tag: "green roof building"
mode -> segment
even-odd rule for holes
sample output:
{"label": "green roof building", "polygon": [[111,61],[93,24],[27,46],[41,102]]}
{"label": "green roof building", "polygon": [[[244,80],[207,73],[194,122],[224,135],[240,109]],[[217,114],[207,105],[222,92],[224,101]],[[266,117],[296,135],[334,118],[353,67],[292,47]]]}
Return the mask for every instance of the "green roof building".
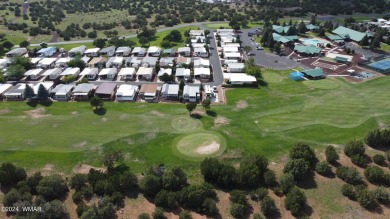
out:
{"label": "green roof building", "polygon": [[360,42],[366,35],[366,33],[359,32],[342,26],[340,26],[331,32],[338,35],[342,38],[345,39],[350,39],[356,42]]}
{"label": "green roof building", "polygon": [[338,43],[344,43],[344,39],[338,35],[328,35],[327,38],[332,41]]}
{"label": "green roof building", "polygon": [[300,54],[311,55],[318,55],[321,51],[321,49],[315,46],[311,45],[295,45],[294,50],[296,52]]}
{"label": "green roof building", "polygon": [[275,33],[272,33],[274,41],[284,43],[284,44],[292,42],[298,40],[298,36],[283,36],[279,34]]}
{"label": "green roof building", "polygon": [[287,33],[288,29],[289,31],[290,26],[284,26],[272,25],[273,31],[280,34],[285,33]]}
{"label": "green roof building", "polygon": [[315,80],[320,79],[324,79],[326,77],[322,69],[308,69],[310,70],[305,70],[301,72],[309,79]]}
{"label": "green roof building", "polygon": [[310,31],[314,30],[319,29],[319,26],[311,24],[307,25],[306,24],[306,29],[310,30]]}

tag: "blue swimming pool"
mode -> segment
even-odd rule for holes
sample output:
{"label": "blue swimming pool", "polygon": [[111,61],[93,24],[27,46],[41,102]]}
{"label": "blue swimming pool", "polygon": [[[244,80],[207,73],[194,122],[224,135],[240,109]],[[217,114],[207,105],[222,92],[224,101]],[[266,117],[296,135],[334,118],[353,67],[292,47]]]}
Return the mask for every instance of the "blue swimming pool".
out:
{"label": "blue swimming pool", "polygon": [[326,44],[326,42],[324,41],[319,40],[315,39],[305,38],[304,40],[303,38],[303,43],[306,45],[312,45],[317,46],[319,44]]}

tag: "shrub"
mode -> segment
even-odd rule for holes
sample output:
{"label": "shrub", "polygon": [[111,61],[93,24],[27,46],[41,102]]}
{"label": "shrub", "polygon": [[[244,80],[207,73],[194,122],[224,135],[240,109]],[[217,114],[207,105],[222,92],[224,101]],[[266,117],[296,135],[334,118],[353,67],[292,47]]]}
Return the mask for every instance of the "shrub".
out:
{"label": "shrub", "polygon": [[365,153],[365,148],[363,142],[358,140],[352,140],[346,145],[344,149],[344,153],[349,157],[359,154],[362,155]]}
{"label": "shrub", "polygon": [[355,168],[341,166],[336,169],[336,173],[337,177],[350,184],[351,184],[355,185],[360,183],[362,179],[361,177]]}
{"label": "shrub", "polygon": [[245,213],[245,206],[241,204],[235,203],[234,202],[231,206],[230,212],[233,217],[237,218],[241,218]]}
{"label": "shrub", "polygon": [[360,167],[361,167],[365,168],[367,165],[367,160],[365,156],[360,154],[355,154],[357,155],[352,155],[351,158],[352,163]]}
{"label": "shrub", "polygon": [[156,219],[164,219],[166,218],[164,214],[164,210],[161,208],[157,207],[153,213],[153,218]]}
{"label": "shrub", "polygon": [[374,183],[381,183],[384,177],[384,171],[380,168],[376,166],[369,166],[364,170],[364,174],[369,182]]}
{"label": "shrub", "polygon": [[314,165],[317,160],[316,156],[315,155],[314,150],[310,148],[311,147],[303,143],[298,143],[291,149],[289,154],[291,159],[303,159],[310,163],[312,167]]}
{"label": "shrub", "polygon": [[390,174],[389,173],[385,173],[387,174],[384,174],[383,180],[385,185],[390,186]]}
{"label": "shrub", "polygon": [[277,185],[277,181],[275,173],[271,170],[268,170],[268,171],[264,173],[264,181],[267,186],[273,188],[271,187],[275,187]]}
{"label": "shrub", "polygon": [[268,196],[265,196],[261,202],[261,209],[264,215],[268,217],[274,214],[277,210],[276,205],[273,199]]}
{"label": "shrub", "polygon": [[255,213],[253,216],[253,219],[263,219],[263,218],[259,213]]}
{"label": "shrub", "polygon": [[387,188],[382,187],[378,187],[373,190],[372,191],[373,196],[375,197],[377,201],[383,204],[387,204],[390,200],[389,193],[386,189]]}
{"label": "shrub", "polygon": [[379,165],[384,165],[385,163],[385,158],[384,156],[380,154],[377,154],[373,156],[373,162]]}
{"label": "shrub", "polygon": [[146,213],[141,213],[140,216],[139,214],[137,218],[140,219],[150,219],[150,215]]}
{"label": "shrub", "polygon": [[291,213],[293,216],[297,216],[302,211],[305,206],[307,201],[306,198],[305,194],[298,188],[297,187],[293,187],[286,195],[285,204],[286,209],[291,211]]}
{"label": "shrub", "polygon": [[68,190],[68,188],[66,184],[66,181],[59,175],[55,174],[43,178],[39,183],[37,187],[37,190],[38,194],[42,195],[46,200],[60,199],[60,198],[64,197]]}
{"label": "shrub", "polygon": [[367,209],[374,209],[377,205],[376,199],[372,193],[366,189],[363,190],[357,194],[358,201],[361,206]]}
{"label": "shrub", "polygon": [[308,176],[308,175],[310,171],[310,167],[309,162],[303,159],[292,159],[294,160],[290,160],[284,167],[283,172],[286,173],[290,173],[294,176],[295,180],[300,180]]}
{"label": "shrub", "polygon": [[327,146],[325,151],[326,159],[329,163],[336,163],[339,158],[339,156],[334,147],[335,146],[330,145],[328,146]]}
{"label": "shrub", "polygon": [[77,191],[73,194],[72,199],[75,204],[79,204],[83,199],[83,196],[81,192],[79,191]]}
{"label": "shrub", "polygon": [[206,198],[202,204],[202,213],[206,214],[204,215],[212,216],[217,214],[218,212],[218,208],[217,208],[215,200],[210,198]]}
{"label": "shrub", "polygon": [[246,193],[242,191],[236,190],[232,190],[234,191],[230,192],[230,200],[232,203],[236,203],[244,205],[248,204],[247,203]]}
{"label": "shrub", "polygon": [[192,219],[192,217],[190,211],[186,210],[185,210],[181,212],[180,211],[179,218],[180,219]]}
{"label": "shrub", "polygon": [[170,209],[174,209],[176,206],[176,199],[175,194],[174,192],[170,192],[165,190],[161,190],[160,192],[156,194],[154,201],[156,206],[165,208]]}
{"label": "shrub", "polygon": [[287,173],[282,175],[279,181],[280,187],[284,194],[287,194],[290,189],[294,186],[296,185],[296,183],[294,177],[291,173]]}
{"label": "shrub", "polygon": [[256,190],[251,193],[251,199],[254,200],[261,200],[268,195],[268,190],[265,188],[260,188]]}
{"label": "shrub", "polygon": [[385,152],[385,156],[388,162],[389,160],[390,162],[390,150],[386,150]]}
{"label": "shrub", "polygon": [[341,188],[342,194],[352,200],[356,200],[356,192],[354,190],[353,186],[349,184],[344,184]]}
{"label": "shrub", "polygon": [[332,173],[332,169],[328,162],[325,161],[317,163],[315,168],[316,172],[320,174],[321,175],[322,175],[326,176],[331,174]]}

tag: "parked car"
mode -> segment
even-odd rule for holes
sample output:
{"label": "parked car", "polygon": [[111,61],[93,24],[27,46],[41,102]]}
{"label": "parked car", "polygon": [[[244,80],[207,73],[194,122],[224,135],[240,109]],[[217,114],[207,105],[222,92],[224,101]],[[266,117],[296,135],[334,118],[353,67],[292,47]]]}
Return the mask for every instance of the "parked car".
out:
{"label": "parked car", "polygon": [[264,48],[260,46],[257,46],[257,50],[263,50]]}
{"label": "parked car", "polygon": [[247,56],[254,56],[256,54],[249,52],[248,51]]}

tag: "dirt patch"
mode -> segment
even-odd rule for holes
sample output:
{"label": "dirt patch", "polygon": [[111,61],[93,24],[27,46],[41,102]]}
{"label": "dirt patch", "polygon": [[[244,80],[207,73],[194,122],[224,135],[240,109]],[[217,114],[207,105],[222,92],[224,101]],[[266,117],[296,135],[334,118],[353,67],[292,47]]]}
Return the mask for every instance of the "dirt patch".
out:
{"label": "dirt patch", "polygon": [[87,141],[85,141],[72,145],[75,147],[82,147],[86,145],[87,143]]}
{"label": "dirt patch", "polygon": [[158,111],[151,111],[150,113],[153,115],[161,117],[165,115],[164,114]]}
{"label": "dirt patch", "polygon": [[74,111],[70,113],[72,114],[70,115],[76,115],[80,113],[78,111]]}
{"label": "dirt patch", "polygon": [[12,112],[8,109],[0,109],[0,115],[6,114]]}
{"label": "dirt patch", "polygon": [[101,119],[102,122],[106,122],[108,119],[104,117],[104,118]]}
{"label": "dirt patch", "polygon": [[221,116],[217,116],[214,120],[214,127],[218,128],[219,127],[223,125],[226,125],[230,123],[230,120],[226,118]]}
{"label": "dirt patch", "polygon": [[37,119],[45,117],[50,116],[50,114],[45,114],[46,111],[45,108],[41,107],[39,108],[37,108],[33,110],[25,111],[25,113],[29,115],[30,116],[32,117],[30,118]]}
{"label": "dirt patch", "polygon": [[203,116],[206,114],[204,110],[197,109],[193,111],[192,114],[197,114]]}
{"label": "dirt patch", "polygon": [[236,103],[236,107],[232,110],[235,111],[239,111],[243,109],[246,109],[248,107],[248,103],[246,101],[242,100],[241,100],[237,102]]}
{"label": "dirt patch", "polygon": [[202,146],[196,149],[196,152],[199,154],[211,154],[219,150],[220,146],[220,144],[214,141],[212,143],[208,145]]}
{"label": "dirt patch", "polygon": [[76,165],[78,166],[74,167],[72,171],[73,173],[88,174],[91,169],[99,170],[101,171],[105,171],[105,168],[100,168],[94,167],[86,164],[82,164],[80,165]]}
{"label": "dirt patch", "polygon": [[47,175],[51,175],[53,172],[54,170],[55,172],[55,168],[53,164],[46,164],[42,169],[42,175],[47,176]]}

